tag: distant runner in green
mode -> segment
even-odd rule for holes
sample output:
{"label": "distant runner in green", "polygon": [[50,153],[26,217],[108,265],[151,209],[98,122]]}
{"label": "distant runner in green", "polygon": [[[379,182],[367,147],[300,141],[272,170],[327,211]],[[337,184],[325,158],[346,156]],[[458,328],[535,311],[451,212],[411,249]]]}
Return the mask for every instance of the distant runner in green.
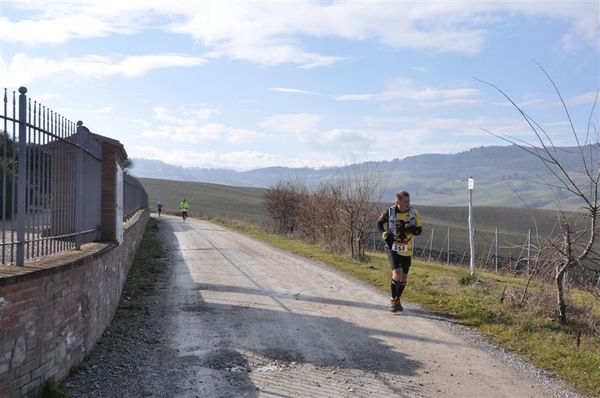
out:
{"label": "distant runner in green", "polygon": [[185,198],[179,203],[179,206],[183,220],[183,222],[185,222],[187,218],[189,209],[189,204]]}
{"label": "distant runner in green", "polygon": [[[400,299],[407,282],[407,276],[411,263],[414,241],[413,237],[421,234],[422,230],[422,226],[420,216],[418,211],[410,206],[410,198],[409,193],[405,191],[401,191],[396,194],[396,204],[391,207],[380,215],[377,221],[377,228],[382,234],[382,238],[386,244],[386,250],[392,270],[390,312],[404,311]],[[387,231],[383,226],[388,223]]]}

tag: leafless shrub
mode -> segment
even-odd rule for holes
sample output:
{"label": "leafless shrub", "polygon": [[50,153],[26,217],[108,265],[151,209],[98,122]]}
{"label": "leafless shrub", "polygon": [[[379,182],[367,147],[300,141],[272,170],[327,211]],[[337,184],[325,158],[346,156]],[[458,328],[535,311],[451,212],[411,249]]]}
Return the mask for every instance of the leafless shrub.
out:
{"label": "leafless shrub", "polygon": [[275,186],[268,189],[265,195],[265,205],[268,212],[275,222],[277,231],[286,234],[293,234],[296,230],[298,226],[298,217],[302,203],[308,195],[306,185],[301,181],[289,181],[285,182],[278,182]]}
{"label": "leafless shrub", "polygon": [[364,259],[367,241],[377,215],[373,202],[380,198],[380,188],[384,174],[354,165],[346,168],[347,172],[334,181],[321,184],[311,191],[302,182],[280,182],[268,190],[265,198],[266,208],[275,222],[279,233],[292,234],[307,242],[318,245],[330,251],[340,254],[346,254],[358,260]]}
{"label": "leafless shrub", "polygon": [[347,243],[344,238],[344,233],[340,218],[340,210],[343,206],[342,188],[339,184],[333,183],[319,185],[306,199],[301,207],[299,236],[307,242],[317,244],[326,249],[339,254],[345,254]]}

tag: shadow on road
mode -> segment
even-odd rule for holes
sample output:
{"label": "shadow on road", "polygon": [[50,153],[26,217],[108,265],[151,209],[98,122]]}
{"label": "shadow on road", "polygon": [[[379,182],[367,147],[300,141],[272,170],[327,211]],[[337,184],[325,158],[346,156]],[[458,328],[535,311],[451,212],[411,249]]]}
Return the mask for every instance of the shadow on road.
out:
{"label": "shadow on road", "polygon": [[[194,374],[208,375],[209,380],[199,381],[205,386],[212,383],[219,396],[258,396],[258,391],[251,378],[252,367],[265,366],[272,362],[298,365],[309,364],[319,368],[353,369],[378,375],[387,388],[383,393],[407,396],[407,391],[389,383],[382,374],[413,376],[423,364],[406,356],[398,347],[390,347],[377,337],[391,335],[407,341],[413,339],[443,344],[447,343],[406,334],[381,330],[374,327],[362,327],[339,318],[297,313],[278,305],[278,298],[285,298],[281,293],[252,288],[210,283],[195,283],[183,255],[194,248],[181,246],[179,241],[180,233],[194,229],[192,225],[172,222],[161,222],[161,238],[168,247],[173,271],[174,288],[179,290],[173,305],[176,312],[174,324],[180,337],[177,342],[179,354],[177,361],[183,363]],[[230,305],[225,298],[212,303],[205,300],[204,293],[209,291],[266,296],[273,299],[273,309],[242,304],[233,297]],[[379,305],[312,296],[299,296],[300,300],[336,305],[381,310]],[[183,383],[180,376],[170,382]],[[299,382],[309,385],[312,380],[302,380]]]}

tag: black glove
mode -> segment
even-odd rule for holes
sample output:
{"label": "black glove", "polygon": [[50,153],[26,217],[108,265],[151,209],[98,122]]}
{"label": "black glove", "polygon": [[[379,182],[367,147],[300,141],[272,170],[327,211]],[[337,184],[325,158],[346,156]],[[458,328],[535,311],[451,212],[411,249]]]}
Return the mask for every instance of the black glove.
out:
{"label": "black glove", "polygon": [[407,226],[406,231],[412,233],[410,234],[416,235],[420,234],[420,227],[417,227],[416,225],[412,225],[408,227]]}
{"label": "black glove", "polygon": [[387,231],[382,234],[382,237],[386,244],[389,249],[391,249],[392,246],[394,241],[394,238],[393,234],[388,231]]}

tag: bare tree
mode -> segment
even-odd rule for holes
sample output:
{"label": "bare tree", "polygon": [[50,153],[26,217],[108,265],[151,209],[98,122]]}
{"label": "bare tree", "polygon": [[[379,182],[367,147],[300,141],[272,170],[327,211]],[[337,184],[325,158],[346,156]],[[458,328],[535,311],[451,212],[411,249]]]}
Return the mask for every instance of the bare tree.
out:
{"label": "bare tree", "polygon": [[599,232],[598,219],[599,215],[600,149],[600,138],[597,125],[593,123],[598,97],[598,91],[590,113],[585,134],[577,131],[562,95],[552,78],[540,65],[536,63],[551,83],[559,99],[569,123],[571,133],[576,144],[575,149],[581,162],[578,168],[573,167],[565,162],[562,156],[564,150],[556,146],[547,131],[527,114],[510,96],[494,84],[481,80],[477,80],[492,87],[502,94],[520,114],[537,139],[532,143],[513,137],[502,136],[486,130],[489,133],[519,147],[539,159],[553,177],[553,181],[543,181],[547,186],[566,191],[581,204],[579,217],[569,217],[558,199],[559,232],[546,238],[553,254],[552,259],[545,264],[553,270],[558,318],[561,323],[567,323],[567,314],[564,289],[565,274],[571,270],[586,267],[586,262],[592,259]]}
{"label": "bare tree", "polygon": [[365,251],[370,231],[372,230],[373,222],[377,215],[377,210],[373,207],[373,202],[381,199],[381,189],[384,178],[384,174],[376,170],[371,170],[366,166],[351,165],[343,179],[343,206],[339,211],[344,215],[343,220],[344,229],[350,246],[350,253],[351,257],[359,260],[365,259]]}

